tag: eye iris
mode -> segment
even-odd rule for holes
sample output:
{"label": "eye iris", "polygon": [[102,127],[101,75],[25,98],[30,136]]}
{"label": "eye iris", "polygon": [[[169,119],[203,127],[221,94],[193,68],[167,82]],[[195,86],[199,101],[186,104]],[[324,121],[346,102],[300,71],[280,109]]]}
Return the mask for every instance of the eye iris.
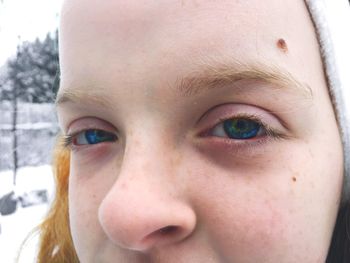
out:
{"label": "eye iris", "polygon": [[95,144],[100,143],[106,141],[114,141],[115,139],[113,135],[103,131],[99,130],[89,130],[85,132],[85,137],[88,143],[91,144]]}
{"label": "eye iris", "polygon": [[227,134],[230,138],[237,139],[247,139],[251,138],[256,137],[260,129],[260,124],[252,120],[242,119],[230,119],[223,122],[224,129]]}

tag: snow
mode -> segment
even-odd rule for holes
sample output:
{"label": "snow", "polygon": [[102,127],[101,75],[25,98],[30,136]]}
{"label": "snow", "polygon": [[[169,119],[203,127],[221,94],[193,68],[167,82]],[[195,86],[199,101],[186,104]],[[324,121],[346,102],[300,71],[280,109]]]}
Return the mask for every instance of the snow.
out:
{"label": "snow", "polygon": [[[0,236],[0,246],[1,256],[0,261],[6,263],[16,262],[17,256],[22,243],[27,236],[40,221],[45,214],[47,210],[47,204],[42,205],[34,206],[26,208],[22,208],[19,206],[15,214],[8,216],[2,216],[1,220],[2,232]],[[38,242],[38,236],[34,235],[26,245],[23,251],[23,255],[21,252],[20,262],[35,262],[35,258],[36,250]]]}
{"label": "snow", "polygon": [[[1,231],[0,238],[0,262],[9,263],[15,262],[22,243],[35,226],[39,224],[45,215],[49,207],[48,203],[22,208],[19,204],[15,213],[7,216],[0,216]],[[10,171],[0,172],[0,196],[13,190],[16,192],[28,191],[42,189],[47,189],[49,198],[49,204],[52,199],[54,192],[54,183],[50,166],[46,165],[45,166],[33,167],[26,167],[19,169],[18,174],[17,187],[12,187],[12,174]],[[24,247],[19,262],[28,263],[35,262],[35,257],[38,240],[38,235],[33,235],[29,240]]]}

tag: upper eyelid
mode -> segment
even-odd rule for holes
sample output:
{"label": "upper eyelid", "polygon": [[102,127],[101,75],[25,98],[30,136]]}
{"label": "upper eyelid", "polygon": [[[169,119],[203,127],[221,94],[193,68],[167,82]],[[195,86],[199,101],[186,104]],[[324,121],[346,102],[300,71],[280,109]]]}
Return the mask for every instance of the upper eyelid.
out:
{"label": "upper eyelid", "polygon": [[[217,108],[228,107],[235,107],[233,108],[239,107],[250,108],[248,109],[254,108],[260,111],[263,110],[264,112],[264,110],[259,108],[259,107],[254,105],[250,105],[235,103],[226,103],[218,105],[208,110],[198,119],[197,124],[198,124],[204,119],[209,117],[215,112],[219,109]],[[237,111],[240,112],[241,114],[248,115],[249,115],[246,110],[242,110],[241,108]],[[239,113],[237,114],[232,114],[232,111],[230,111],[230,114],[225,114],[228,115],[239,115]],[[257,114],[253,113],[255,114],[250,114],[256,116]],[[219,117],[215,119],[220,119]],[[225,118],[221,118],[222,119],[224,119]],[[251,110],[250,111],[251,113]]]}
{"label": "upper eyelid", "polygon": [[117,130],[112,124],[107,121],[94,117],[85,117],[72,121],[68,126],[66,134],[70,136],[84,131],[93,129],[98,130],[102,130],[108,132],[117,134]]}
{"label": "upper eyelid", "polygon": [[116,136],[118,139],[118,135],[114,132],[108,131],[109,130],[99,129],[89,128],[87,129],[83,129],[79,131],[79,130],[74,132],[74,133],[66,135],[67,137],[71,137],[73,138],[84,132],[91,130],[97,130],[112,134]]}
{"label": "upper eyelid", "polygon": [[245,119],[257,122],[261,124],[265,124],[264,123],[259,116],[252,114],[248,114],[240,113],[231,117],[221,118],[219,118],[218,123],[218,124],[224,121],[231,119]]}
{"label": "upper eyelid", "polygon": [[268,126],[265,122],[261,120],[258,116],[250,114],[242,114],[242,113],[231,117],[221,118],[220,117],[214,126],[215,127],[220,124],[224,122],[225,121],[232,119],[245,119],[249,120],[254,121],[262,125],[263,126]]}

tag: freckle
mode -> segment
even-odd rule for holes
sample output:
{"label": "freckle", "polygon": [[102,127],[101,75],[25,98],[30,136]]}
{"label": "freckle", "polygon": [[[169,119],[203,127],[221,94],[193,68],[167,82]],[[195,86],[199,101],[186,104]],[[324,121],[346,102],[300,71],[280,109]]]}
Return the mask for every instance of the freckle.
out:
{"label": "freckle", "polygon": [[284,53],[288,52],[288,47],[286,41],[282,38],[280,38],[277,42],[277,47],[283,51]]}
{"label": "freckle", "polygon": [[297,181],[296,177],[292,177],[293,182],[296,182]]}

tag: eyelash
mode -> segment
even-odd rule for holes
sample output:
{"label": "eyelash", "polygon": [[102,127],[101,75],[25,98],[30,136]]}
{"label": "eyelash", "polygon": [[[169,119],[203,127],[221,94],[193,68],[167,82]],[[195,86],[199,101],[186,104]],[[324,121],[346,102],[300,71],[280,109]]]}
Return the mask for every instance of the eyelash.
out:
{"label": "eyelash", "polygon": [[[238,140],[245,143],[250,140],[253,140],[260,137],[264,137],[274,139],[283,139],[287,137],[277,130],[273,128],[269,125],[263,122],[258,116],[251,114],[241,114],[228,118],[220,118],[216,124],[210,128],[205,130],[206,131],[199,133],[200,137],[210,137],[221,138],[222,140],[226,140],[233,141]],[[223,125],[225,121],[233,120],[241,119],[252,121],[258,124],[260,128],[264,130],[264,135],[246,139],[235,139],[228,137],[217,136],[209,134],[219,125]],[[81,145],[74,145],[74,141],[79,134],[92,130],[97,130],[112,134],[112,132],[105,131],[103,130],[90,128],[90,129],[81,130],[74,133],[70,135],[63,135],[63,143],[64,148],[68,148],[72,149],[73,146],[77,147],[81,147]],[[119,139],[115,134],[117,140]],[[90,144],[85,144],[88,145]]]}
{"label": "eyelash", "polygon": [[[88,129],[84,129],[76,132],[70,135],[65,135],[63,136],[63,140],[62,144],[64,148],[67,148],[72,149],[73,147],[81,147],[81,145],[74,145],[74,142],[74,141],[78,135],[84,132],[86,132],[91,130],[102,131],[111,134],[113,134],[113,132],[111,132],[103,130],[96,128],[90,128]],[[118,136],[116,135],[114,135],[116,139],[114,140],[118,140]],[[90,144],[85,144],[88,145]]]}
{"label": "eyelash", "polygon": [[67,149],[72,147],[73,143],[73,141],[75,134],[71,134],[73,135],[63,135],[62,139],[62,143],[61,143],[63,147]]}

